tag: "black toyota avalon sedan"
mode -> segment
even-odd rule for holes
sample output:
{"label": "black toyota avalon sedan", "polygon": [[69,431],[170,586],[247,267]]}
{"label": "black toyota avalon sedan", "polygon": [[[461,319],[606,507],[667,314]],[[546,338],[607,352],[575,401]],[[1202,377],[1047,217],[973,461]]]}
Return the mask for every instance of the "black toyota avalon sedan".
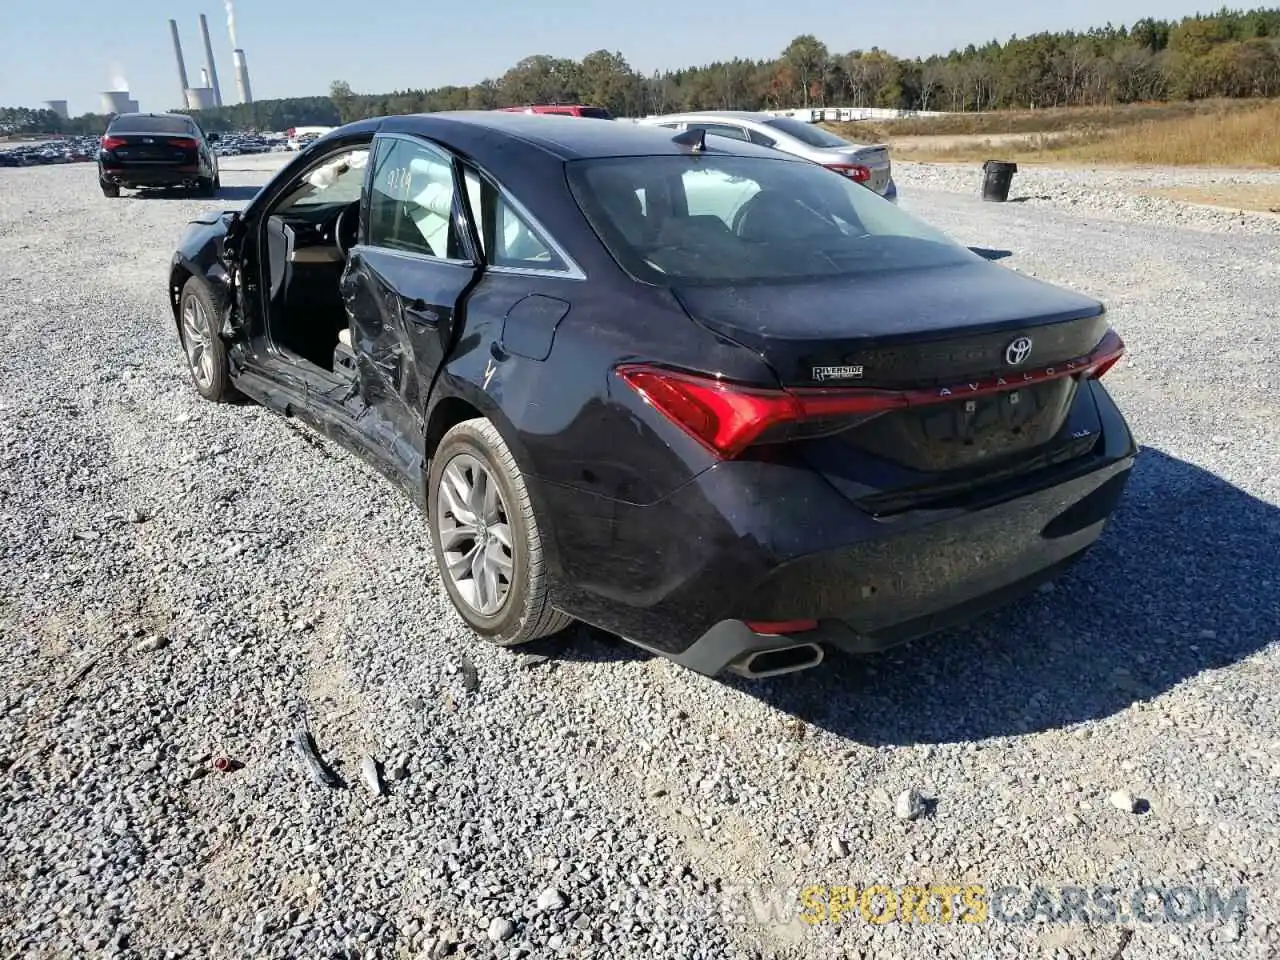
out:
{"label": "black toyota avalon sedan", "polygon": [[105,197],[119,197],[121,188],[179,187],[194,191],[203,196],[214,196],[220,185],[217,158],[210,144],[218,139],[217,133],[206,134],[194,120],[182,114],[131,113],[117,115],[110,122],[101,142],[97,160],[100,186]]}
{"label": "black toyota avalon sedan", "polygon": [[339,128],[303,150],[240,212],[211,213],[191,225],[172,261],[169,289],[174,319],[196,388],[214,402],[241,394],[320,429],[395,480],[426,511],[442,581],[459,613],[480,636],[507,646],[555,633],[578,618],[706,674],[774,675],[816,666],[831,647],[868,653],[936,630],[1024,592],[1073,564],[1099,536],[1120,498],[1135,457],[1134,439],[1100,380],[1124,350],[1099,301],[1013,272],[970,251],[860,185],[805,160],[703,134],[499,111],[376,118]]}

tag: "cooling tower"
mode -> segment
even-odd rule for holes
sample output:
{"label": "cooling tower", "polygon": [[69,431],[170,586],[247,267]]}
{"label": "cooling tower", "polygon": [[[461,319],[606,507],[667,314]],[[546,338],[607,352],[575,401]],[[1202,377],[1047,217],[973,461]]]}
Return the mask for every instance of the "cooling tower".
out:
{"label": "cooling tower", "polygon": [[68,106],[68,100],[49,100],[44,102],[45,108],[55,113],[61,118],[66,119],[69,117]]}
{"label": "cooling tower", "polygon": [[204,84],[212,89],[215,106],[219,107],[223,105],[213,52],[206,18],[204,14],[200,14],[199,20],[206,60],[206,69],[208,73],[208,80]]}
{"label": "cooling tower", "polygon": [[208,87],[189,88],[186,93],[187,108],[191,110],[209,110],[215,108],[214,91]]}
{"label": "cooling tower", "polygon": [[108,115],[114,115],[124,113],[136,112],[136,101],[131,100],[128,91],[106,91],[101,94],[102,112]]}

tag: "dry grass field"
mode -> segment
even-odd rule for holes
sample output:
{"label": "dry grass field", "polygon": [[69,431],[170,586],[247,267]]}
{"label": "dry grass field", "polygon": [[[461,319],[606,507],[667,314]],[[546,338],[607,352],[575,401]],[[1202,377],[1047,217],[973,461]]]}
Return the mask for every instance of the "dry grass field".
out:
{"label": "dry grass field", "polygon": [[1280,186],[1261,184],[1216,184],[1203,186],[1181,186],[1153,189],[1142,192],[1147,194],[1190,203],[1219,206],[1237,210],[1249,210],[1268,213],[1280,214]]}
{"label": "dry grass field", "polygon": [[994,157],[1024,163],[1192,166],[1247,168],[1280,167],[1280,100],[1251,100],[1120,106],[1111,108],[1087,108],[1000,112],[951,117],[843,125],[831,129],[862,142],[887,142],[902,159],[942,162],[974,162]]}

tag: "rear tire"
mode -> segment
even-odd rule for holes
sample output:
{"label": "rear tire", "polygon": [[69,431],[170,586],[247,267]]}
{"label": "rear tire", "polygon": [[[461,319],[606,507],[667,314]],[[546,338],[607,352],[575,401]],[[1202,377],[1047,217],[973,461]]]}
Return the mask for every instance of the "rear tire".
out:
{"label": "rear tire", "polygon": [[120,188],[117,184],[113,184],[100,180],[100,185],[103,195],[109,198],[118,198],[120,195]]}
{"label": "rear tire", "polygon": [[213,402],[228,402],[238,395],[231,383],[227,349],[218,331],[222,314],[220,300],[202,280],[193,276],[184,284],[179,303],[179,336],[187,362],[188,371],[197,390],[204,398]]}
{"label": "rear tire", "polygon": [[479,636],[500,646],[514,646],[556,633],[571,625],[573,618],[552,608],[547,595],[547,577],[540,533],[525,481],[505,441],[489,419],[481,417],[462,422],[446,432],[432,458],[428,476],[428,507],[436,566],[454,607]]}
{"label": "rear tire", "polygon": [[211,198],[216,196],[216,187],[214,181],[208,178],[201,178],[197,181],[196,188],[196,192],[198,196],[205,198]]}

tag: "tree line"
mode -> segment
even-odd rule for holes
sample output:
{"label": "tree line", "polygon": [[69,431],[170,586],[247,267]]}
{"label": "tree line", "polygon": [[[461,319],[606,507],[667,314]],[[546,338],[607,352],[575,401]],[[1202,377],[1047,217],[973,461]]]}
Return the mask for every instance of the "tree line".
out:
{"label": "tree line", "polygon": [[[840,105],[957,112],[1159,101],[1280,96],[1280,9],[1224,10],[1215,14],[1190,16],[1177,21],[1143,19],[1129,27],[1108,25],[1083,32],[1039,33],[920,59],[902,59],[877,48],[837,54],[810,33],[794,38],[776,59],[760,61],[741,58],[645,76],[633,69],[621,53],[598,50],[577,61],[540,54],[524,58],[500,76],[471,85],[377,94],[357,93],[345,81],[334,81],[327,97],[294,98],[228,106],[194,114],[207,130],[280,130],[299,125],[333,125],[370,116],[554,102],[584,102],[607,107],[617,117],[700,109],[758,109]],[[0,109],[0,130],[16,133],[100,133],[109,118],[91,114],[65,121],[49,110]]]}

